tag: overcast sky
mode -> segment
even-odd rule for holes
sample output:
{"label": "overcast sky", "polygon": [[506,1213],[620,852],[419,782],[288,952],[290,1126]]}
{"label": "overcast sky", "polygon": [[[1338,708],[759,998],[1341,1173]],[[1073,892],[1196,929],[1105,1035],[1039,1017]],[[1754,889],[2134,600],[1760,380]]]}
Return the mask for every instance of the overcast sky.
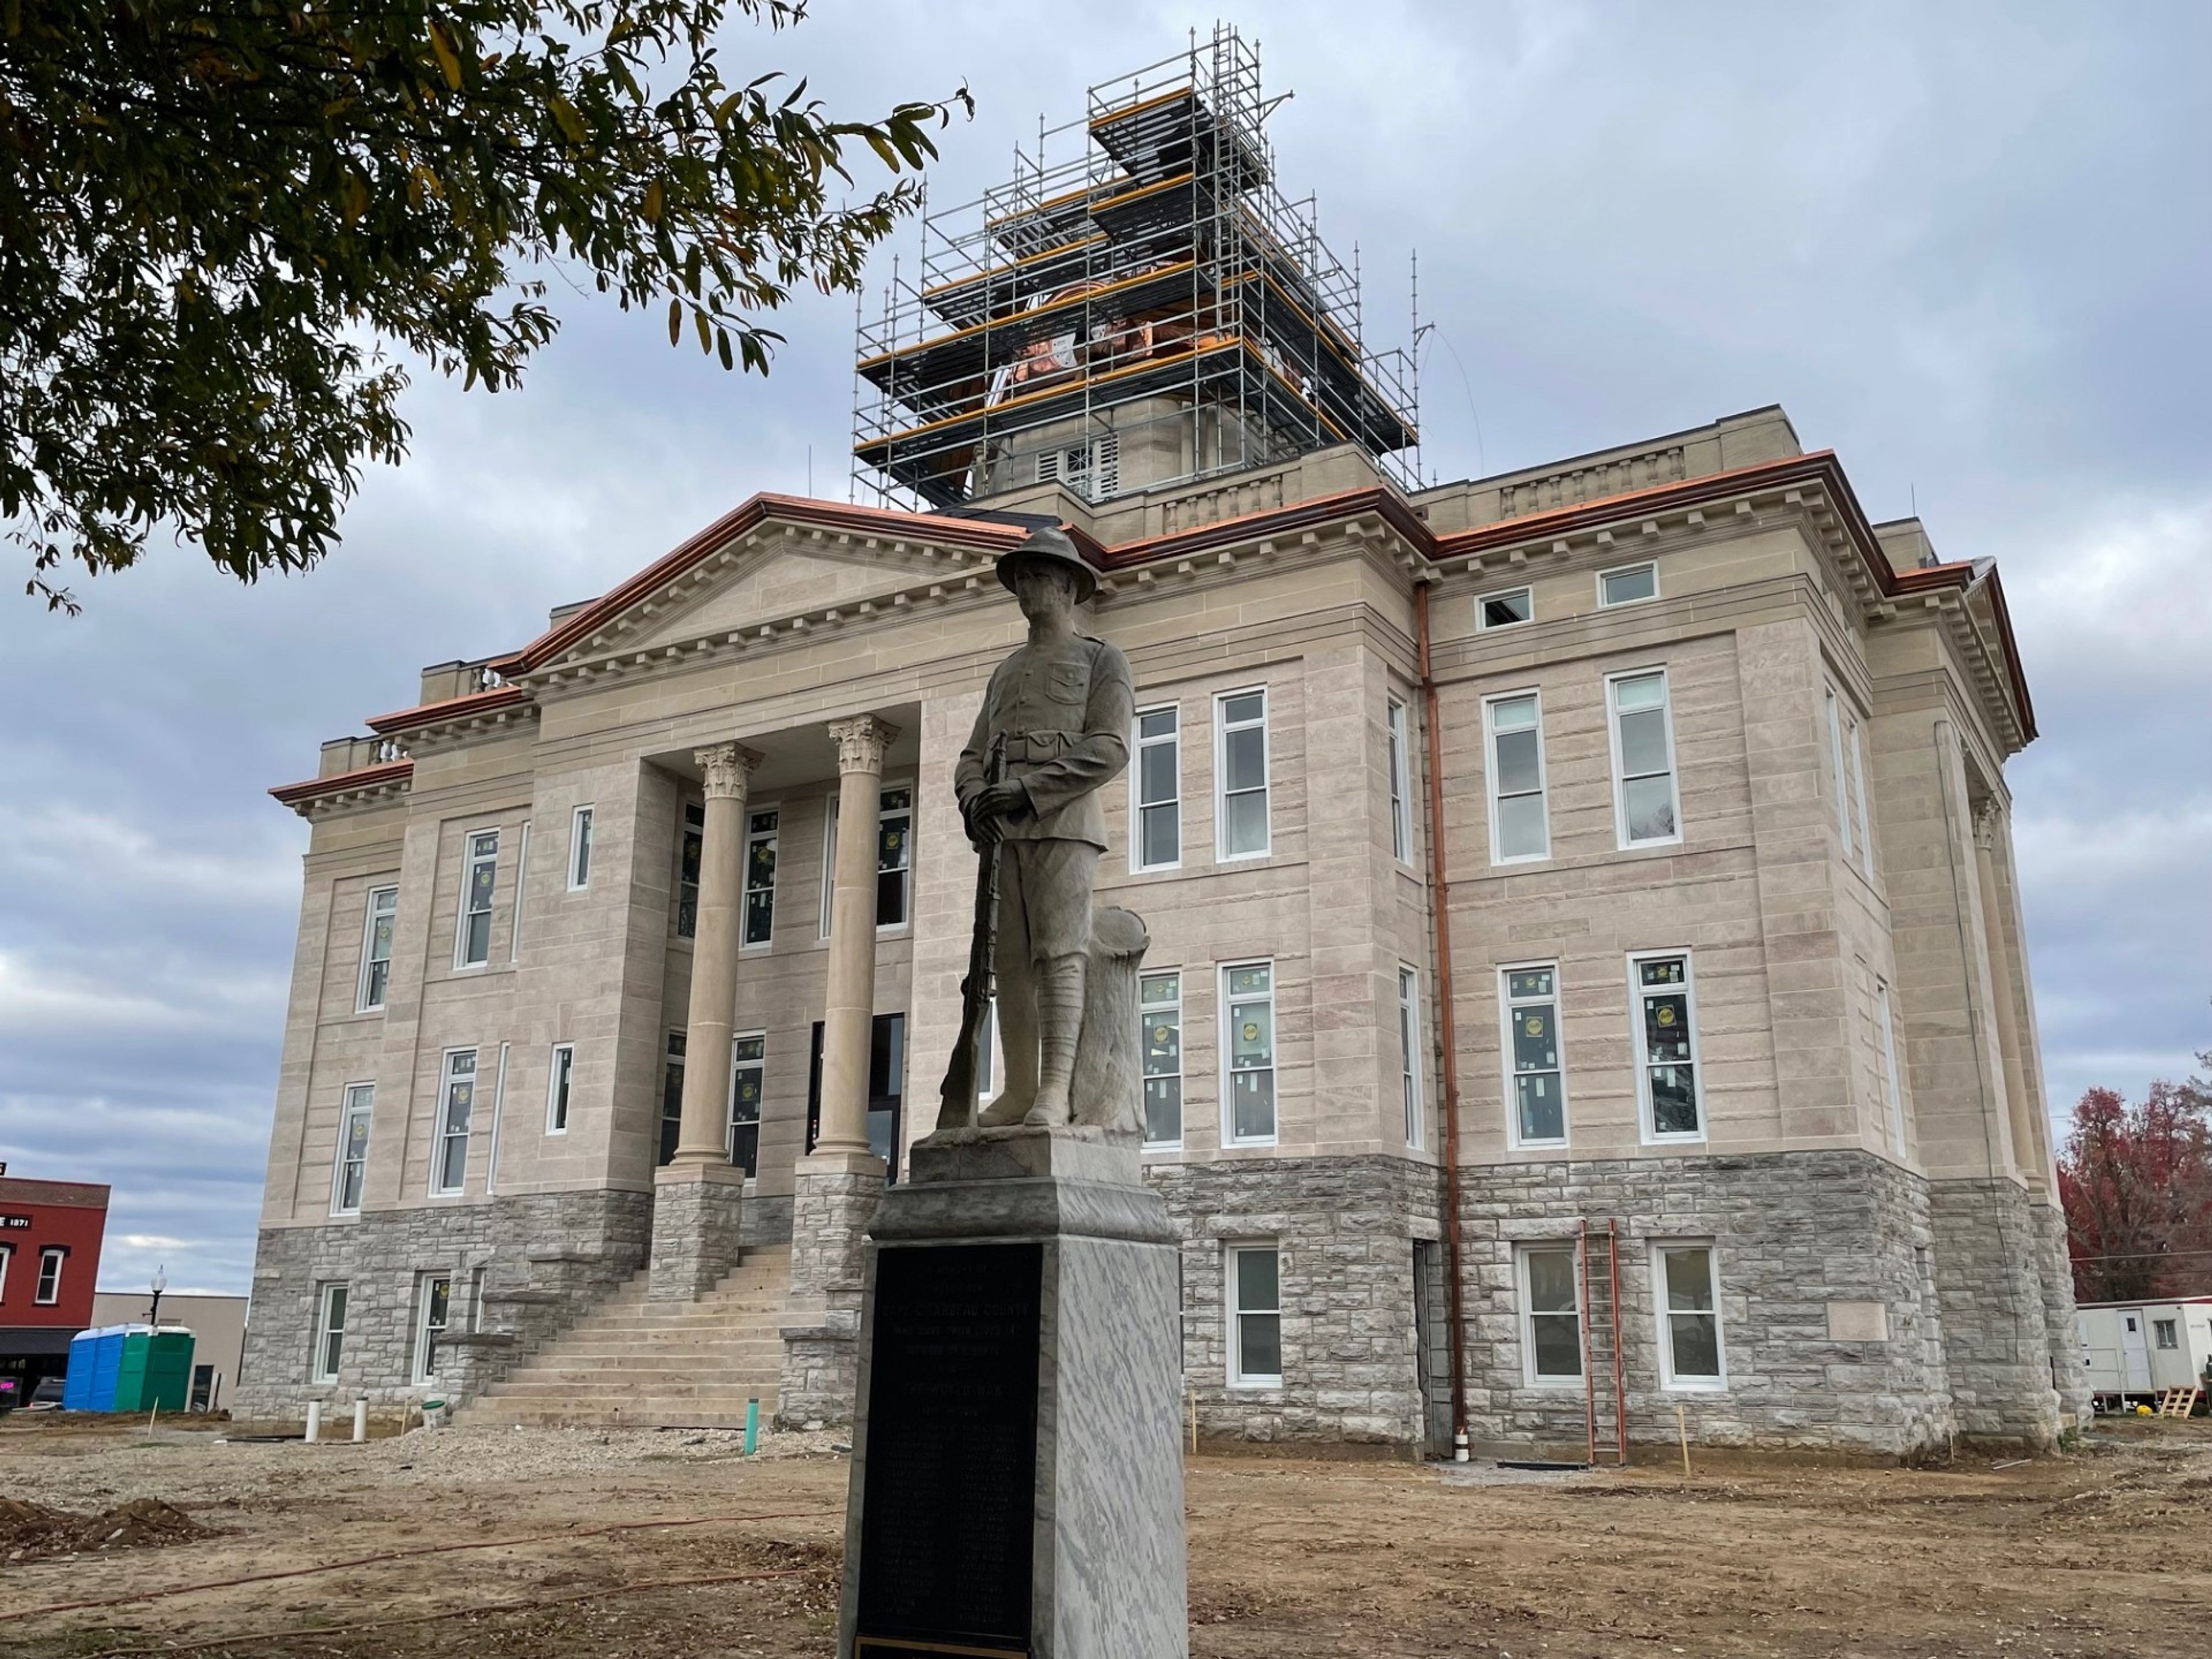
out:
{"label": "overcast sky", "polygon": [[[1241,7],[1273,90],[1297,92],[1269,123],[1286,186],[1318,192],[1323,233],[1346,258],[1359,244],[1371,339],[1403,332],[1407,253],[1419,250],[1423,316],[1439,326],[1426,363],[1424,464],[1449,478],[1534,464],[1778,401],[1808,447],[1834,447],[1875,519],[1919,510],[1942,557],[2000,560],[2044,736],[2009,766],[2049,1087],[2061,1121],[2082,1088],[2182,1076],[2212,1039],[2212,411],[2211,6],[2065,5],[1406,4],[1334,1]],[[263,791],[314,772],[317,743],[414,700],[420,665],[513,647],[539,631],[549,605],[598,593],[758,489],[815,491],[842,499],[849,427],[852,301],[811,296],[781,319],[791,339],[765,383],[669,349],[663,322],[576,297],[522,394],[492,398],[422,377],[408,400],[413,455],[368,479],[325,568],[243,589],[189,550],[158,546],[134,574],[77,585],[86,614],[70,621],[0,595],[0,1144],[11,1172],[115,1185],[103,1287],[131,1288],[165,1261],[173,1287],[246,1288],[291,958],[306,828]],[[944,135],[937,199],[965,200],[1006,174],[1015,144],[1081,111],[1085,87],[1166,55],[1215,15],[1133,3],[1089,8],[817,0],[817,18],[783,37],[733,31],[730,67],[799,69],[843,115],[970,86],[979,115]]]}

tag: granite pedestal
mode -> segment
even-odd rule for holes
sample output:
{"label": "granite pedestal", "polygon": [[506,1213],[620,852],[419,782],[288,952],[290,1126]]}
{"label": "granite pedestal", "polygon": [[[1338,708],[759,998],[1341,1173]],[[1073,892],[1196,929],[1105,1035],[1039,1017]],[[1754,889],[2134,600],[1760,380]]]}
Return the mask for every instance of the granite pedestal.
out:
{"label": "granite pedestal", "polygon": [[1188,1659],[1176,1239],[1163,1203],[1139,1183],[1136,1142],[1093,1128],[943,1130],[914,1147],[910,1179],[888,1190],[869,1230],[839,1659],[906,1659],[916,1654],[1019,1655],[1030,1659]]}

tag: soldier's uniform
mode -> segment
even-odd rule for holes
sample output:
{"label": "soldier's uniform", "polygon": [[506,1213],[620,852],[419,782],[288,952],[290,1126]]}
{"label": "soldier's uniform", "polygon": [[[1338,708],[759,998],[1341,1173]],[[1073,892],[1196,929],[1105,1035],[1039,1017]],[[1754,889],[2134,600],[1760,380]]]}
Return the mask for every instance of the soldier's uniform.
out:
{"label": "soldier's uniform", "polygon": [[1006,1085],[983,1121],[1018,1122],[1036,1098],[1042,1077],[1064,1113],[1067,1078],[1079,1032],[1096,867],[1108,844],[1098,789],[1125,769],[1134,705],[1132,674],[1124,654],[1109,642],[1080,635],[1021,646],[995,670],[955,773],[955,787],[965,817],[985,784],[987,762],[994,738],[1005,737],[1006,779],[1022,787],[1028,805],[1001,820],[997,946],[998,1015],[1006,1064]]}

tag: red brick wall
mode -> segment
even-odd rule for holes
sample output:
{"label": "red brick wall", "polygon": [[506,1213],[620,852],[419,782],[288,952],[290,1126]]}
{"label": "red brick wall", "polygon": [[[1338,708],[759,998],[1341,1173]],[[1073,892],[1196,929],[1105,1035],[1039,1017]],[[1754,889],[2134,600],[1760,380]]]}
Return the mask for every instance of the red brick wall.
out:
{"label": "red brick wall", "polygon": [[[90,1325],[110,1188],[99,1185],[0,1178],[0,1249],[9,1253],[3,1285],[0,1285],[0,1327],[60,1327],[75,1330]],[[51,1305],[36,1303],[41,1252],[54,1245],[65,1249],[58,1300]]]}

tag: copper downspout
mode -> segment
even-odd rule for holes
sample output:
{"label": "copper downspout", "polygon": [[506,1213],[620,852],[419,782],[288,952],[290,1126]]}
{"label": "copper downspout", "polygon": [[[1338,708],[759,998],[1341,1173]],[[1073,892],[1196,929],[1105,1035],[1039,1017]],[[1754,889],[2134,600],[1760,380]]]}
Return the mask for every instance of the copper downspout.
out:
{"label": "copper downspout", "polygon": [[1458,1091],[1455,1048],[1455,1008],[1449,918],[1449,890],[1443,830],[1442,757],[1437,694],[1431,663],[1429,584],[1421,581],[1415,587],[1416,640],[1427,748],[1426,809],[1435,950],[1443,1100],[1442,1162],[1445,1202],[1444,1230],[1450,1353],[1451,1403],[1455,1455],[1465,1455],[1467,1427],[1459,1169]]}

